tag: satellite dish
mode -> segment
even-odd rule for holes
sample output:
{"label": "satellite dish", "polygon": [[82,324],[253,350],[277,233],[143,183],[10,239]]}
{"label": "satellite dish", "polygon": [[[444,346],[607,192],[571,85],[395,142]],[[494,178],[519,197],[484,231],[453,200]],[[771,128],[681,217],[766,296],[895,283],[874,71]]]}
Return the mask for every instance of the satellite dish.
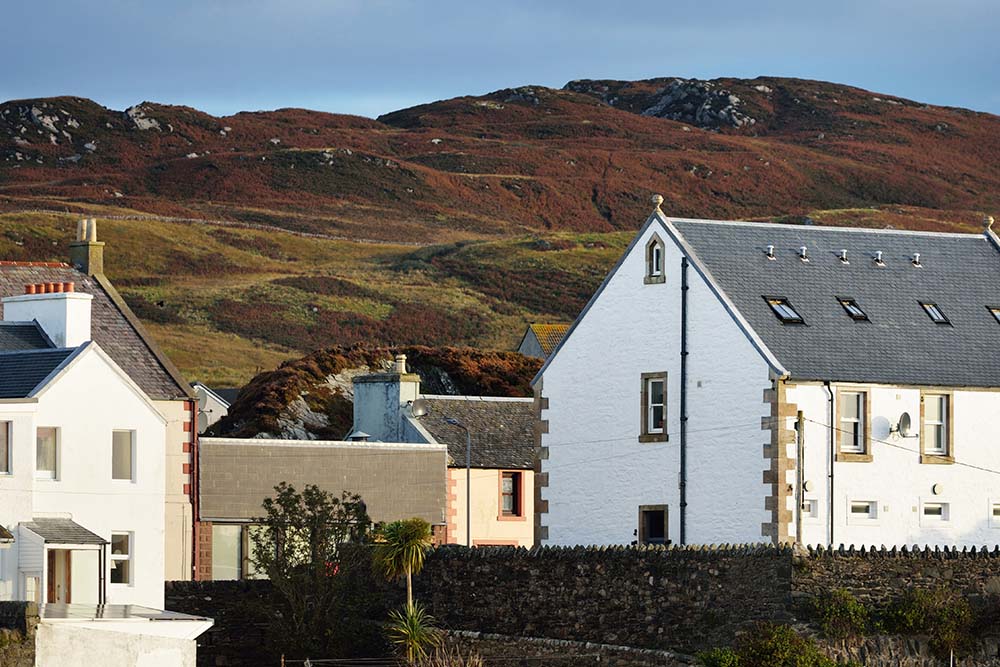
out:
{"label": "satellite dish", "polygon": [[425,399],[420,398],[411,402],[410,407],[411,413],[413,417],[418,418],[427,415],[430,411],[430,403]]}
{"label": "satellite dish", "polygon": [[911,426],[911,417],[907,412],[903,412],[900,416],[897,428],[897,430],[902,437],[909,437]]}
{"label": "satellite dish", "polygon": [[879,416],[872,419],[871,426],[871,436],[876,440],[883,440],[889,437],[893,432],[893,426],[887,418],[882,416]]}

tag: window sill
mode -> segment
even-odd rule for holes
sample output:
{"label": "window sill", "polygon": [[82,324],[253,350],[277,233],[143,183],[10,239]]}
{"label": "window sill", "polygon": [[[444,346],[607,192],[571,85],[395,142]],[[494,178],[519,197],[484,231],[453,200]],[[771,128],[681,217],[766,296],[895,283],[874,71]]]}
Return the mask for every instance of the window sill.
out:
{"label": "window sill", "polygon": [[954,457],[950,455],[934,454],[920,454],[920,464],[935,464],[946,465],[955,463]]}
{"label": "window sill", "polygon": [[649,434],[643,434],[639,435],[638,440],[640,443],[659,442],[667,442],[669,439],[668,434],[664,433],[653,433]]}
{"label": "window sill", "polygon": [[528,518],[524,515],[506,515],[500,514],[497,518],[498,521],[512,521],[516,522],[520,521],[524,521]]}
{"label": "window sill", "polygon": [[846,453],[838,452],[835,458],[836,462],[868,463],[873,462],[873,456],[869,453]]}
{"label": "window sill", "polygon": [[661,284],[665,283],[665,275],[655,276],[650,276],[648,275],[644,277],[644,284]]}

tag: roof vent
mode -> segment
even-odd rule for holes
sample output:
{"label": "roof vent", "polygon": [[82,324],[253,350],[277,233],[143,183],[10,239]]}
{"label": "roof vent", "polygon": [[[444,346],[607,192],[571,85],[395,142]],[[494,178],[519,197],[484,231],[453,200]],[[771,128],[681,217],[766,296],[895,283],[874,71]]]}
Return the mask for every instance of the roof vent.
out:
{"label": "roof vent", "polygon": [[874,262],[877,266],[884,267],[885,263],[883,259],[883,251],[876,251],[874,257]]}
{"label": "roof vent", "polygon": [[775,260],[775,247],[772,243],[766,246],[766,255],[769,260]]}
{"label": "roof vent", "polygon": [[914,253],[911,260],[914,267],[921,267],[922,265],[920,259],[920,253]]}
{"label": "roof vent", "polygon": [[799,259],[805,262],[808,262],[809,260],[807,252],[807,246],[802,245],[799,250]]}
{"label": "roof vent", "polygon": [[847,254],[848,254],[846,249],[841,249],[839,253],[839,257],[840,261],[844,264],[849,264],[848,258]]}

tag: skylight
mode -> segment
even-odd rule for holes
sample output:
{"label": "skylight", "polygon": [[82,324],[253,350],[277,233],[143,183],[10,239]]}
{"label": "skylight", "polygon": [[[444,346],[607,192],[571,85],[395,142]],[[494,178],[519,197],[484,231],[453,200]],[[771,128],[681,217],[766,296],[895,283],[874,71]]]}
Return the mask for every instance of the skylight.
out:
{"label": "skylight", "polygon": [[1000,322],[1000,306],[987,306],[988,309],[999,324]]}
{"label": "skylight", "polygon": [[838,297],[839,302],[849,316],[853,319],[859,321],[868,321],[868,317],[864,311],[860,307],[854,299],[850,298],[842,298]]}
{"label": "skylight", "polygon": [[790,303],[788,299],[783,297],[764,297],[771,309],[781,322],[786,323],[804,323],[802,318]]}
{"label": "skylight", "polygon": [[937,304],[928,302],[921,302],[921,305],[927,314],[935,323],[942,324],[949,324],[949,321]]}

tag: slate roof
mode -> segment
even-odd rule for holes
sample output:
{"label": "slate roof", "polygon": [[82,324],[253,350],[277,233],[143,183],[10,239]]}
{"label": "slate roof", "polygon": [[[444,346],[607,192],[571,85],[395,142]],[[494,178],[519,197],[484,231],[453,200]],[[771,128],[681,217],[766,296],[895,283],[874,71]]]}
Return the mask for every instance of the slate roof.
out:
{"label": "slate roof", "polygon": [[528,328],[535,336],[543,352],[546,356],[550,355],[565,335],[570,328],[570,324],[531,323]]}
{"label": "slate roof", "polygon": [[42,329],[36,322],[6,322],[0,321],[0,351],[12,351],[50,348],[54,346]]}
{"label": "slate roof", "polygon": [[447,423],[445,419],[450,417],[465,425],[471,433],[471,467],[482,468],[530,469],[534,467],[534,431],[535,413],[532,399],[499,399],[491,397],[456,397],[423,395],[430,404],[429,413],[419,419],[419,423],[440,443],[447,444],[450,460],[455,467],[464,467],[466,458],[466,440],[465,431],[458,427]]}
{"label": "slate roof", "polygon": [[[1000,325],[987,307],[1000,305],[1000,249],[984,234],[956,234],[670,219],[692,252],[693,265],[705,269],[793,379],[901,384],[985,387],[1000,387]],[[770,309],[763,296],[786,297],[804,320],[804,324],[782,324]],[[837,297],[854,298],[871,321],[854,321],[844,310]],[[921,302],[936,303],[952,324],[935,324],[921,306]],[[882,251],[885,267],[878,266],[872,259],[876,251]],[[806,245],[809,262],[799,260],[799,247]],[[773,244],[776,260],[767,259],[765,248]],[[848,265],[837,257],[841,249],[847,249]],[[910,261],[914,253],[920,253],[920,268]]]}
{"label": "slate roof", "polygon": [[81,348],[52,348],[40,350],[26,350],[0,353],[0,398],[23,398],[31,396],[35,388],[44,380],[66,362],[68,358]]}
{"label": "slate roof", "polygon": [[92,338],[129,376],[151,399],[171,399],[191,396],[190,388],[170,362],[147,337],[137,319],[106,279],[88,275],[66,264],[53,263],[0,262],[0,297],[23,295],[25,285],[46,282],[74,282],[76,291],[92,294]]}
{"label": "slate roof", "polygon": [[78,524],[70,519],[62,518],[36,518],[31,521],[21,523],[22,526],[30,530],[37,535],[43,538],[44,543],[69,544],[104,545],[109,542]]}

